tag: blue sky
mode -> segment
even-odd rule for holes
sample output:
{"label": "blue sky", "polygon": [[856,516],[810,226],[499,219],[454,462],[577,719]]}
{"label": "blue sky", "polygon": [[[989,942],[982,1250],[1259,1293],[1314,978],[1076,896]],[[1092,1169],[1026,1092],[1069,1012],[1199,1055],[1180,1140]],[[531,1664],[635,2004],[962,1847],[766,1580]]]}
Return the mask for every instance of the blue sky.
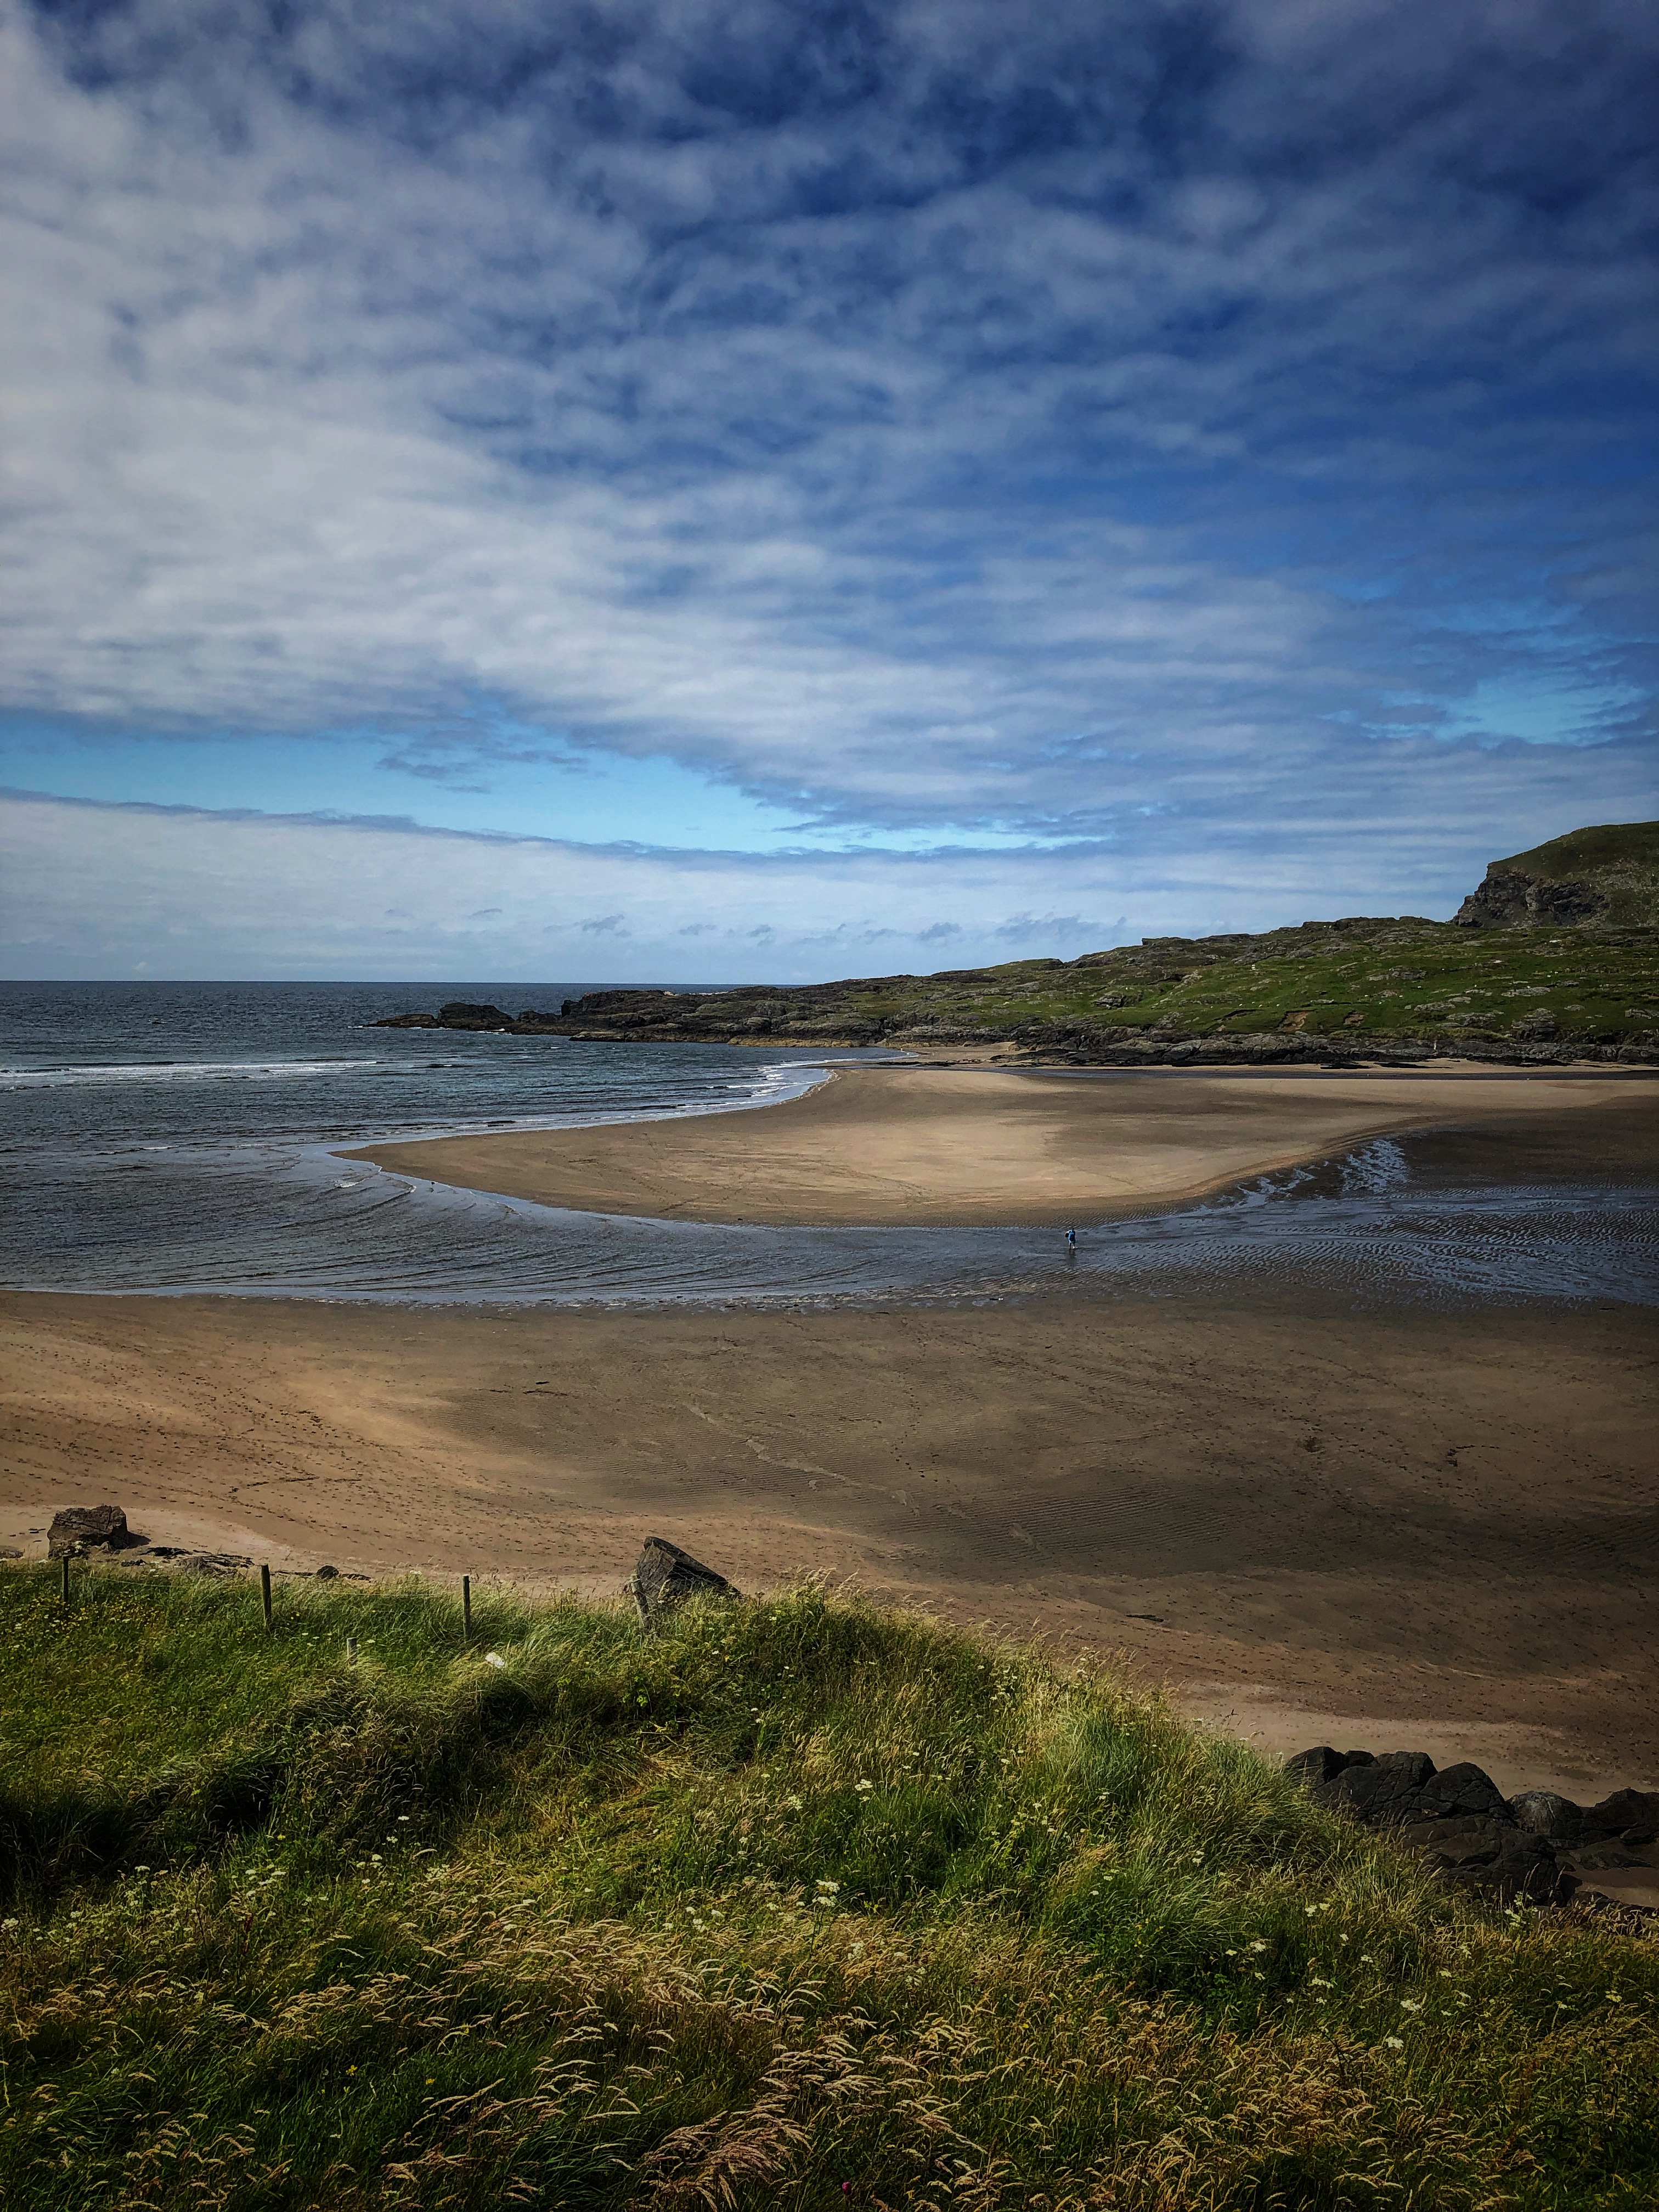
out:
{"label": "blue sky", "polygon": [[477,975],[695,981],[940,965],[1339,912],[1449,912],[1488,860],[1575,825],[1655,812],[1655,15],[1648,5],[1296,1],[999,5],[409,4],[75,0],[6,21],[7,582],[0,781],[7,787],[6,973]]}

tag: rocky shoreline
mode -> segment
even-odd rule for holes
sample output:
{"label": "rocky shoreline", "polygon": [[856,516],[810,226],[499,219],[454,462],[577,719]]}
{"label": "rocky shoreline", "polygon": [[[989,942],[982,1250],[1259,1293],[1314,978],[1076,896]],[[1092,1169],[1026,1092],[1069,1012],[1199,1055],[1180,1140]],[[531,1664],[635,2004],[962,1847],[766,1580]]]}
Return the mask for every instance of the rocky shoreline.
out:
{"label": "rocky shoreline", "polygon": [[767,1047],[1002,1047],[1028,1064],[1164,1067],[1419,1066],[1443,1056],[1501,1066],[1659,1065],[1659,823],[1589,828],[1491,866],[1449,923],[1419,915],[1349,915],[1254,932],[1151,937],[1075,957],[1024,958],[986,968],[697,989],[609,988],[515,1013],[489,1003],[460,1002],[391,1017],[374,1026],[562,1036],[576,1042],[709,1042]]}
{"label": "rocky shoreline", "polygon": [[1485,1771],[1469,1761],[1441,1769],[1423,1752],[1341,1752],[1321,1745],[1290,1758],[1285,1767],[1306,1784],[1316,1802],[1375,1831],[1388,1831],[1421,1855],[1437,1878],[1446,1885],[1494,1892],[1505,1902],[1559,1906],[1578,1899],[1604,1907],[1659,1917],[1659,1911],[1609,1896],[1596,1877],[1650,1870],[1659,1885],[1659,1793],[1622,1789],[1588,1808],[1548,1790],[1525,1790],[1507,1801]]}
{"label": "rocky shoreline", "polygon": [[[383,1018],[374,1027],[562,1037],[584,1042],[693,1043],[834,1048],[1014,1046],[1018,1050],[1004,1065],[1146,1067],[1372,1067],[1419,1069],[1442,1059],[1508,1066],[1543,1067],[1577,1065],[1659,1066],[1659,1047],[1640,1040],[1607,1043],[1576,1038],[1496,1040],[1455,1035],[1396,1036],[1272,1033],[1218,1036],[1161,1028],[1156,1032],[1088,1022],[1030,1023],[1000,1027],[933,1024],[923,1030],[905,1020],[819,1024],[807,1021],[734,1026],[730,1018],[702,1019],[695,1012],[696,994],[634,991],[589,994],[564,1004],[557,1014],[528,1008],[515,1015],[491,1004],[450,1002],[434,1012],[415,1012]],[[722,994],[722,1008],[742,994]]]}
{"label": "rocky shoreline", "polygon": [[[46,1532],[48,1559],[76,1559],[127,1567],[146,1565],[188,1576],[234,1577],[252,1572],[252,1557],[188,1546],[155,1543],[130,1528],[125,1510],[112,1505],[63,1509],[55,1514]],[[274,1574],[296,1579],[368,1581],[370,1577],[325,1564],[313,1570],[275,1568]],[[26,1555],[16,1546],[0,1547],[0,1559],[21,1559]]]}

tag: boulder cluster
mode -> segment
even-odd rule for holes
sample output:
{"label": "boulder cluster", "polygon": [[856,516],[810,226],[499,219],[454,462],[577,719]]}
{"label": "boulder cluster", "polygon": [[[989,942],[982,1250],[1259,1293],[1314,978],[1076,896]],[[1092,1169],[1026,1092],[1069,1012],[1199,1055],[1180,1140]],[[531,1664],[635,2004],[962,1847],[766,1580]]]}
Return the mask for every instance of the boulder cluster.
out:
{"label": "boulder cluster", "polygon": [[[64,1508],[55,1514],[47,1532],[49,1559],[67,1558],[166,1568],[185,1576],[231,1578],[251,1571],[252,1562],[248,1556],[179,1545],[154,1542],[130,1528],[125,1509],[106,1505]],[[315,1580],[339,1579],[341,1571],[330,1564],[315,1569]],[[23,1557],[17,1547],[0,1547],[0,1557]],[[301,1571],[283,1567],[276,1571],[291,1578]],[[352,1579],[367,1580],[357,1574]]]}
{"label": "boulder cluster", "polygon": [[1374,1829],[1389,1830],[1423,1855],[1438,1878],[1450,1885],[1495,1891],[1508,1903],[1520,1899],[1538,1905],[1567,1904],[1595,1872],[1647,1866],[1659,1831],[1659,1794],[1622,1789],[1589,1808],[1548,1790],[1529,1790],[1506,1800],[1484,1770],[1468,1761],[1438,1770],[1429,1755],[1418,1752],[1341,1752],[1320,1745],[1285,1762],[1318,1802]]}

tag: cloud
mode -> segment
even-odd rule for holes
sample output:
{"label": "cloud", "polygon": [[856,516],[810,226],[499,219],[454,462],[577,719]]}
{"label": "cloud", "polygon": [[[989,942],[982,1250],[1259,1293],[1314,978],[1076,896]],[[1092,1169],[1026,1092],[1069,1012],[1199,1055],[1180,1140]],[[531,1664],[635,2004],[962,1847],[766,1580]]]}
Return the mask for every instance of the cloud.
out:
{"label": "cloud", "polygon": [[1115,926],[1097,917],[1048,913],[1040,915],[1026,912],[1009,916],[996,926],[993,933],[1000,939],[1038,940],[1048,943],[1084,937],[1102,938],[1109,928],[1123,926],[1121,916]]}
{"label": "cloud", "polygon": [[[1176,838],[1135,854],[1079,845],[1060,854],[1023,851],[754,854],[586,846],[548,839],[427,831],[392,824],[75,801],[0,793],[0,933],[6,973],[17,977],[119,976],[144,966],[157,976],[477,978],[602,982],[781,981],[937,968],[945,943],[952,967],[1035,954],[1072,956],[1128,938],[1265,927],[1332,913],[1449,912],[1475,880],[1451,832],[1411,845],[1395,824],[1308,823],[1303,846],[1265,854],[1238,846],[1196,863]],[[1488,858],[1534,842],[1512,821],[1489,842]],[[1064,914],[1042,904],[1059,870],[1076,904]],[[1623,811],[1609,803],[1591,811],[1605,820]]]}
{"label": "cloud", "polygon": [[[1381,787],[1382,815],[1431,825],[1454,788],[1490,816],[1537,787],[1504,738],[1643,749],[1653,740],[1652,512],[1640,453],[1652,404],[1645,297],[1654,15],[1632,1],[1455,0],[1424,12],[1243,0],[1176,11],[1149,0],[1066,0],[1018,23],[988,0],[886,9],[544,4],[353,10],[313,0],[282,10],[131,4],[16,15],[3,32],[16,177],[6,222],[15,556],[6,659],[13,705],[105,731],[383,732],[386,772],[473,793],[513,763],[560,774],[605,751],[672,758],[819,823],[1157,845],[1145,809],[1175,810],[1194,857]],[[1553,828],[1585,817],[1607,771],[1585,769]]]}

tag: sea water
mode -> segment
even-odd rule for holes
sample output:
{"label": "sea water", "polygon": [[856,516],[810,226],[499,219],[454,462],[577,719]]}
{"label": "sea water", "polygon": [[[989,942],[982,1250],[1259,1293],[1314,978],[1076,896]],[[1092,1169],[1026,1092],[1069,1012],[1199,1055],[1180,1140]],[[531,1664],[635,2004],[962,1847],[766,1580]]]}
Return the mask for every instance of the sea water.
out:
{"label": "sea water", "polygon": [[1107,1225],[1081,1222],[1075,1255],[1054,1228],[789,1228],[668,1222],[570,1211],[448,1187],[339,1157],[344,1148],[387,1139],[675,1117],[756,1108],[800,1094],[836,1066],[896,1054],[700,1045],[639,1045],[373,1026],[381,1017],[458,1000],[555,1009],[578,984],[9,984],[0,986],[0,1160],[4,1163],[0,1277],[10,1287],[76,1291],[200,1292],[420,1303],[822,1304],[924,1299],[960,1303],[1048,1293],[1170,1295],[1220,1285],[1288,1287],[1354,1300],[1455,1304],[1544,1298],[1659,1304],[1658,1189],[1594,1179],[1479,1185],[1437,1168],[1431,1139],[1376,1139],[1332,1162],[1253,1179],[1206,1201]]}

